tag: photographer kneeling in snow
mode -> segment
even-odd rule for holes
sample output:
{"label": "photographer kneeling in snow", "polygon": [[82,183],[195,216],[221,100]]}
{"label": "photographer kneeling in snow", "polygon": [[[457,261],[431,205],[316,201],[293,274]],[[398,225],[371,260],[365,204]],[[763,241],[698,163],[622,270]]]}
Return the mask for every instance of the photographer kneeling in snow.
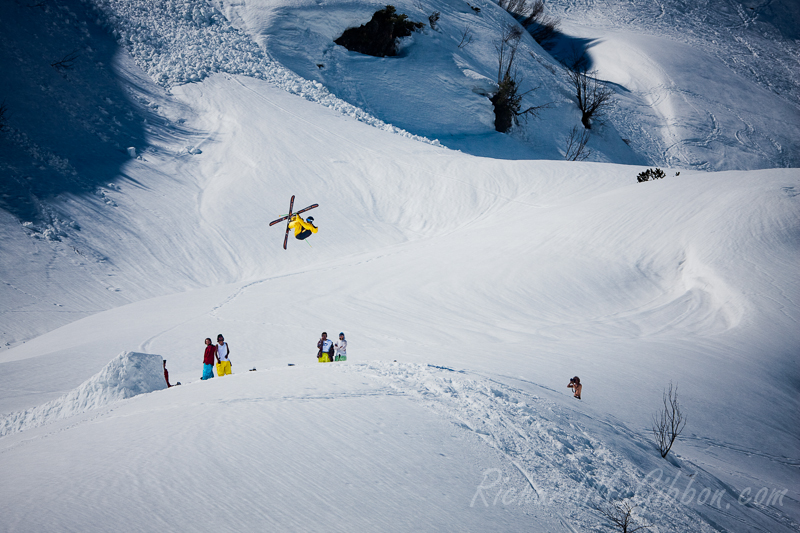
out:
{"label": "photographer kneeling in snow", "polygon": [[581,400],[581,394],[582,386],[579,377],[575,376],[575,377],[571,378],[569,383],[568,388],[571,388],[574,392],[574,397]]}

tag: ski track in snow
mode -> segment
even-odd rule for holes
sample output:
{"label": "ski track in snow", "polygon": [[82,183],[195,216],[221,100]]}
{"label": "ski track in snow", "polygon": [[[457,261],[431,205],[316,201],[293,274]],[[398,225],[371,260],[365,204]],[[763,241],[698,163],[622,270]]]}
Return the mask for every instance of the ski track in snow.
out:
{"label": "ski track in snow", "polygon": [[[597,525],[587,515],[585,508],[575,503],[582,495],[599,494],[606,498],[630,498],[636,504],[655,498],[656,489],[641,482],[647,475],[587,430],[586,425],[596,425],[576,412],[570,412],[545,399],[498,382],[448,368],[422,364],[373,363],[343,367],[346,372],[356,371],[378,376],[390,387],[448,418],[461,428],[473,433],[506,458],[532,488],[535,504],[551,508],[564,520],[581,530]],[[675,521],[657,524],[664,531],[713,531],[705,521],[671,501],[663,501],[655,505],[649,501],[648,513],[672,517]],[[637,446],[649,446],[639,437],[629,434]]]}

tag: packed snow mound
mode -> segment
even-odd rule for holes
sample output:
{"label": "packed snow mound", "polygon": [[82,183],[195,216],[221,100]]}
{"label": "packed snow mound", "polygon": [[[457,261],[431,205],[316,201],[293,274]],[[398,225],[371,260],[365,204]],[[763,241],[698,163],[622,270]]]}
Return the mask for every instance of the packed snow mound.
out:
{"label": "packed snow mound", "polygon": [[163,358],[159,355],[125,351],[111,361],[98,373],[78,387],[62,397],[26,411],[10,414],[0,420],[0,437],[42,425],[55,420],[62,419],[105,406],[118,401],[139,395],[167,388],[163,372]]}

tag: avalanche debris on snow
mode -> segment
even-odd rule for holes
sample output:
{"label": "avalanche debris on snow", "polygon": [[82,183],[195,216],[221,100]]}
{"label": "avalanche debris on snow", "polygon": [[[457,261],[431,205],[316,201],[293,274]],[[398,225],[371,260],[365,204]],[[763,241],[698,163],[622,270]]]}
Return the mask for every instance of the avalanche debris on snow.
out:
{"label": "avalanche debris on snow", "polygon": [[429,144],[440,145],[438,141],[415,135],[391,125],[336,97],[318,82],[304,79],[274,61],[244,32],[236,28],[214,6],[193,2],[171,1],[154,3],[141,0],[82,0],[95,6],[102,14],[97,23],[105,26],[116,38],[120,45],[127,49],[138,65],[156,82],[165,87],[200,81],[215,73],[242,75],[265,80],[291,93],[317,103],[372,126]]}

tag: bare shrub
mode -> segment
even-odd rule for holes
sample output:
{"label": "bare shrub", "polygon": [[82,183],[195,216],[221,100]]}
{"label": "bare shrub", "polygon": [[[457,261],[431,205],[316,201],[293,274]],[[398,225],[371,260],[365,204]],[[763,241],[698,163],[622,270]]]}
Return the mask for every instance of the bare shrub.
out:
{"label": "bare shrub", "polygon": [[428,18],[431,29],[435,30],[437,29],[437,25],[441,15],[439,11],[434,11]]}
{"label": "bare shrub", "polygon": [[584,161],[591,155],[592,151],[586,146],[589,140],[590,135],[588,130],[584,129],[579,130],[578,126],[574,126],[571,130],[567,140],[567,144],[565,152],[565,160],[570,161]]}
{"label": "bare shrub", "polygon": [[470,25],[466,25],[463,30],[461,34],[461,39],[458,45],[458,47],[460,50],[472,42],[472,31]]}
{"label": "bare shrub", "polygon": [[650,529],[646,526],[640,526],[634,527],[634,519],[632,513],[636,506],[631,504],[627,499],[619,502],[610,502],[602,501],[599,503],[592,503],[592,508],[599,512],[610,524],[613,528],[624,533],[632,533],[644,529]]}
{"label": "bare shrub", "polygon": [[522,33],[521,27],[517,25],[508,25],[503,31],[501,38],[495,45],[498,55],[498,71],[497,78],[498,90],[491,98],[495,112],[495,129],[500,132],[506,132],[514,125],[518,125],[520,117],[537,116],[539,111],[549,105],[533,106],[523,110],[521,102],[523,97],[535,91],[538,86],[524,92],[519,92],[520,80],[518,72],[514,64]]}
{"label": "bare shrub", "polygon": [[671,381],[668,389],[665,389],[663,396],[663,407],[653,418],[652,432],[662,458],[666,457],[675,441],[685,427],[686,421],[678,402],[677,385],[673,388]]}
{"label": "bare shrub", "polygon": [[591,129],[591,121],[601,121],[605,113],[612,103],[613,91],[603,83],[596,78],[596,71],[586,72],[585,63],[576,61],[572,68],[566,71],[574,89],[579,109],[582,114],[581,121],[586,129]]}

